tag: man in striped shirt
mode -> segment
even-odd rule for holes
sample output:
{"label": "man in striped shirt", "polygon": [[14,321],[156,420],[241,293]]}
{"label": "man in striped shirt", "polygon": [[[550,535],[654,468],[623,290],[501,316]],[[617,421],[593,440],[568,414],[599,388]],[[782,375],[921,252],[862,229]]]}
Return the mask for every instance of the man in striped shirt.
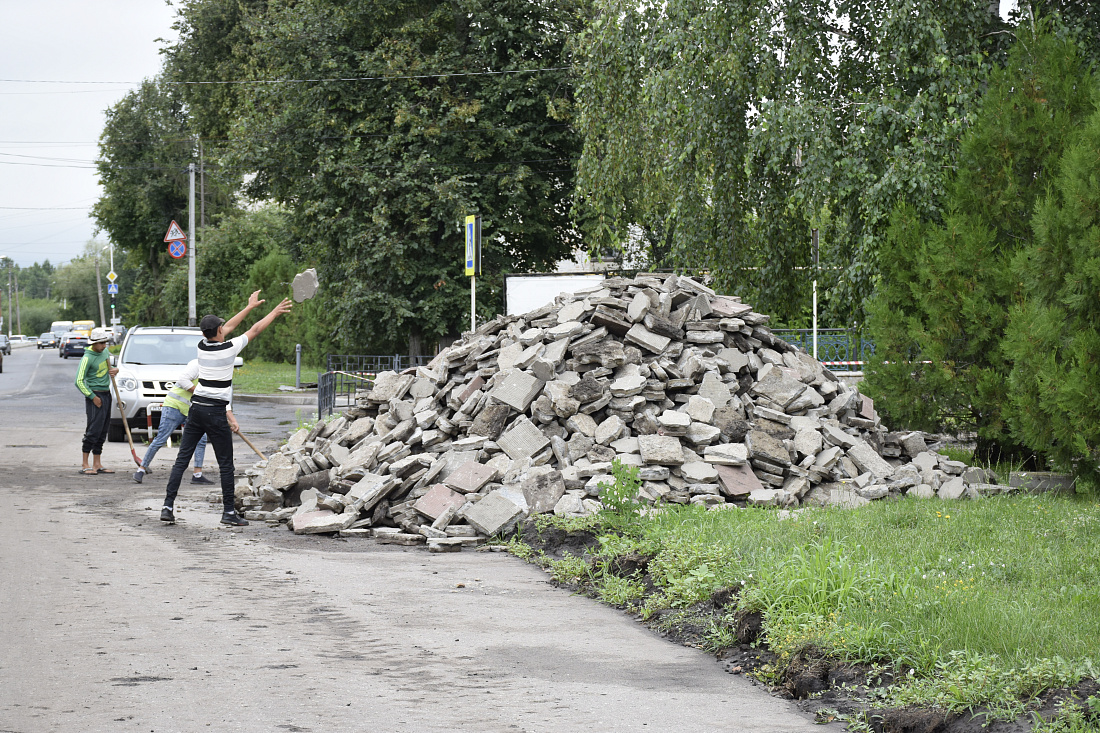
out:
{"label": "man in striped shirt", "polygon": [[180,484],[201,436],[206,435],[219,464],[223,501],[222,523],[237,526],[249,524],[235,511],[233,450],[232,433],[239,431],[239,426],[227,410],[231,400],[234,363],[238,353],[253,339],[269,327],[277,317],[291,310],[291,300],[285,299],[241,336],[226,340],[250,312],[264,302],[255,291],[242,311],[227,321],[213,315],[204,316],[199,324],[205,338],[197,346],[198,380],[191,401],[191,406],[178,453],[169,478],[165,502],[160,519],[174,524],[174,503]]}

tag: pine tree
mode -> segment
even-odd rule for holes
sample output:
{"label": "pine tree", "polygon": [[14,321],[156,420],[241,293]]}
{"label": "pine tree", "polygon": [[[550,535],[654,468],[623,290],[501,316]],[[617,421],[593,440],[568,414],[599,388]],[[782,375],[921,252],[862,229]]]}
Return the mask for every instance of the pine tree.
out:
{"label": "pine tree", "polygon": [[1023,289],[1023,303],[1012,310],[1004,349],[1011,361],[1009,421],[1020,439],[1035,450],[1047,452],[1058,468],[1075,472],[1095,486],[1100,476],[1100,172],[1100,109],[1084,125],[1080,135],[1062,157],[1058,176],[1048,195],[1039,203],[1032,221],[1034,240],[1015,258],[1014,271]]}
{"label": "pine tree", "polygon": [[884,252],[882,280],[870,306],[870,328],[878,350],[865,386],[882,412],[899,424],[924,429],[977,430],[982,454],[1013,453],[1020,447],[1006,421],[1008,375],[1011,367],[1001,348],[1011,306],[1019,300],[1019,284],[1012,276],[1011,262],[1018,251],[1031,242],[1030,217],[1036,201],[1050,184],[1059,158],[1076,126],[1091,110],[1091,78],[1074,43],[1058,33],[1051,22],[1037,22],[1034,36],[1025,24],[1004,68],[993,74],[978,120],[962,139],[957,169],[947,189],[943,221],[922,221],[911,208],[901,206],[895,211]]}

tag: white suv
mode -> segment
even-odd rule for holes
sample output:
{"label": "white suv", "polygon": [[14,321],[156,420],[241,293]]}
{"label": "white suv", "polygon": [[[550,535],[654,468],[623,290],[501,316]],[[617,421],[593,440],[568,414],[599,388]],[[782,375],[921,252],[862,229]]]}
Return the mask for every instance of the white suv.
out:
{"label": "white suv", "polygon": [[[119,355],[112,358],[112,363],[120,369],[116,379],[123,407],[131,433],[145,433],[151,441],[159,426],[159,413],[164,399],[186,364],[196,358],[196,347],[202,336],[200,329],[193,327],[134,327],[127,332]],[[110,441],[121,442],[126,440],[122,418],[112,417],[108,435]],[[235,366],[243,366],[243,360],[237,356]]]}

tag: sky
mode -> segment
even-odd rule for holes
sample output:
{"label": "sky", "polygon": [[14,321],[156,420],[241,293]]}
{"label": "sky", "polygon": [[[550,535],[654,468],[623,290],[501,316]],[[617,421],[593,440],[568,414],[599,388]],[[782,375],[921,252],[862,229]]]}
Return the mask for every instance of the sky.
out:
{"label": "sky", "polygon": [[[0,189],[0,256],[9,256],[22,267],[47,259],[57,265],[81,254],[96,228],[88,213],[102,191],[93,164],[106,110],[143,79],[155,75],[160,70],[159,39],[175,39],[171,26],[176,11],[162,0],[0,0]],[[24,83],[11,80],[121,83]],[[104,233],[98,239],[109,242]]]}

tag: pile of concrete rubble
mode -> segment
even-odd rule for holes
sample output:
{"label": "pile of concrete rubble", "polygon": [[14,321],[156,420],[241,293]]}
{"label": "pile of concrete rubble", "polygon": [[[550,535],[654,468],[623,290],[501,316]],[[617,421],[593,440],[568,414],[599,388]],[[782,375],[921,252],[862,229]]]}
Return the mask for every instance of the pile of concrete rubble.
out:
{"label": "pile of concrete rubble", "polygon": [[559,296],[555,303],[525,314],[494,318],[441,352],[425,367],[379,374],[343,416],[294,433],[278,453],[253,467],[238,487],[238,500],[249,519],[288,523],[295,532],[371,536],[385,542],[424,543],[438,551],[458,549],[510,529],[520,519],[538,512],[580,517],[599,510],[602,486],[611,482],[612,461],[639,468],[642,501],[726,508],[749,505],[858,507],[872,500],[905,495],[959,499],[1000,491],[987,473],[928,451],[924,434],[888,432],[876,415],[872,401],[838,379],[819,362],[771,333],[767,318],[733,297],[720,295],[689,277],[641,274],[633,279],[609,278],[590,290]]}

